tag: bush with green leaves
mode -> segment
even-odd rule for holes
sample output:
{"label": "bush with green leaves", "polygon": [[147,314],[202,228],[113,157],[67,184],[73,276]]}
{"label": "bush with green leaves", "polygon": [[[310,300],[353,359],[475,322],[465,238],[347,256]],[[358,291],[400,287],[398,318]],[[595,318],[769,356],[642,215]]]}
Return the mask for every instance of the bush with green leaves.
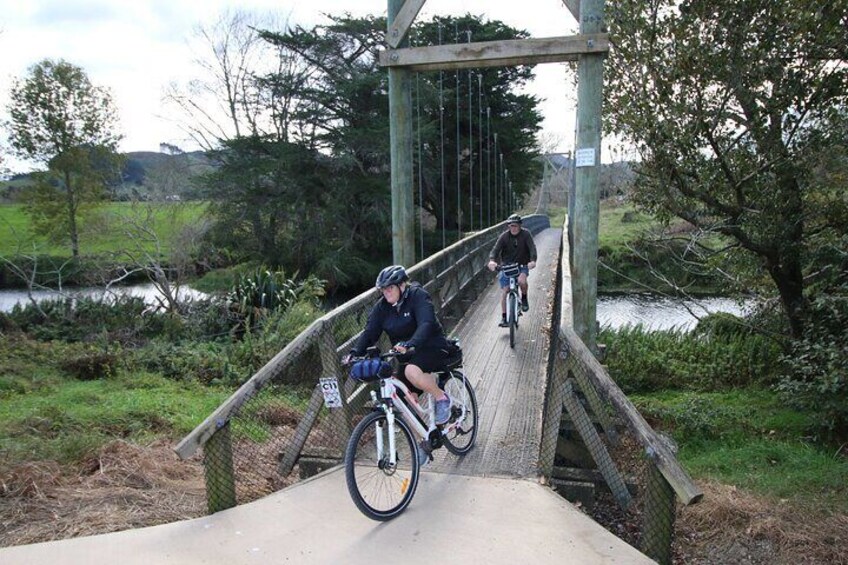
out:
{"label": "bush with green leaves", "polygon": [[161,333],[163,318],[150,311],[142,298],[134,296],[117,295],[112,297],[100,298],[85,297],[48,299],[40,302],[37,307],[30,303],[24,305],[16,304],[8,317],[23,331],[35,338],[43,341],[58,340],[69,342],[89,341],[99,336],[107,335],[111,340],[128,341],[148,337]]}
{"label": "bush with green leaves", "polygon": [[62,370],[71,376],[79,380],[95,380],[109,378],[116,375],[121,357],[119,353],[115,351],[102,350],[90,348],[83,352],[60,360],[59,365]]}
{"label": "bush with green leaves", "polygon": [[[169,339],[165,336],[152,341],[143,348],[134,352],[129,362],[136,370],[155,371],[171,379],[183,381],[195,381],[205,384],[237,386],[244,382],[281,350],[313,321],[321,315],[322,311],[309,301],[296,303],[287,310],[271,312],[253,328],[248,328],[238,336],[231,335],[226,339],[186,339],[181,341]],[[315,382],[315,373],[305,368],[286,372],[285,379],[286,383]],[[320,359],[311,361],[320,364]]]}
{"label": "bush with green leaves", "polygon": [[689,333],[679,330],[649,331],[641,326],[627,326],[617,330],[603,329],[598,341],[607,344],[608,353],[605,361],[612,376],[626,394],[671,389],[701,391],[714,391],[752,385],[764,386],[775,382],[780,369],[780,345],[767,337],[752,333],[730,334],[693,331]]}
{"label": "bush with green leaves", "polygon": [[267,316],[269,312],[288,310],[292,305],[300,301],[312,302],[317,305],[319,300],[324,294],[324,282],[313,275],[301,280],[297,280],[297,272],[292,278],[288,278],[283,271],[272,271],[260,268],[248,274],[241,275],[228,294],[227,300],[245,319],[249,325],[255,324],[260,319]]}
{"label": "bush with green leaves", "polygon": [[788,369],[781,379],[778,388],[786,402],[793,406],[814,412],[818,415],[820,428],[828,435],[844,440],[848,435],[848,330],[848,294],[820,295],[810,303],[808,320],[803,338],[794,342],[790,351],[783,359]]}

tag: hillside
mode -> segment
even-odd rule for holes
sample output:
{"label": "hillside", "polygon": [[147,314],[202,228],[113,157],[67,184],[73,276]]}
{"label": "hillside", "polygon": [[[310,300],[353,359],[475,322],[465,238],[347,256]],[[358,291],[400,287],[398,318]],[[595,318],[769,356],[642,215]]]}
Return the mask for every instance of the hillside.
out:
{"label": "hillside", "polygon": [[[110,187],[113,200],[159,200],[192,199],[198,197],[198,190],[192,180],[213,169],[214,165],[204,152],[196,151],[176,154],[157,152],[131,152],[124,154],[126,160],[122,174],[123,180],[121,184]],[[0,202],[16,202],[22,190],[31,183],[30,175],[15,175],[11,180],[0,180]]]}

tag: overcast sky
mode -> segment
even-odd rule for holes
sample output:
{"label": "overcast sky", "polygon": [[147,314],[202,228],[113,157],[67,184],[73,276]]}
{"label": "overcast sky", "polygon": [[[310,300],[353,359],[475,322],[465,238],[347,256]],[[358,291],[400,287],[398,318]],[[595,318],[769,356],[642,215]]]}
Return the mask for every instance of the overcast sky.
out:
{"label": "overcast sky", "polygon": [[[387,0],[240,0],[140,0],[132,2],[112,0],[0,0],[0,119],[7,119],[8,92],[13,78],[24,76],[30,66],[46,58],[63,59],[84,69],[93,83],[111,90],[120,113],[123,151],[158,151],[160,142],[168,142],[185,148],[185,135],[173,124],[163,118],[162,97],[164,88],[172,81],[185,81],[200,74],[191,64],[193,56],[189,47],[192,32],[198,25],[214,21],[227,9],[277,13],[284,20],[307,27],[326,22],[321,13],[340,14],[346,11],[355,16],[368,14],[385,15]],[[526,30],[534,37],[548,37],[575,34],[577,24],[561,0],[428,0],[418,18],[430,19],[434,15],[460,15],[470,13],[500,20],[513,27]],[[535,67],[536,81],[527,91],[545,99],[541,107],[545,139],[557,141],[556,150],[565,151],[572,147],[576,95],[568,86],[566,65],[562,64],[546,64]],[[13,168],[21,170],[22,164],[13,162]]]}

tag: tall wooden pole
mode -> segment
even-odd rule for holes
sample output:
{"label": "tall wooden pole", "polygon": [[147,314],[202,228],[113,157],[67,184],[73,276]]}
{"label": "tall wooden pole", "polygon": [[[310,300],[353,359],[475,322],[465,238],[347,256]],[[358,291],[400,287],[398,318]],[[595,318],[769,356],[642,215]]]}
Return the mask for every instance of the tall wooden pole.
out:
{"label": "tall wooden pole", "polygon": [[[411,73],[408,69],[390,67],[388,73],[391,169],[392,223],[393,263],[411,267],[415,262],[414,196],[413,185],[413,121]],[[393,22],[404,3],[404,0],[388,0],[387,21],[387,34],[391,30]],[[406,47],[409,41],[405,38],[398,47]]]}
{"label": "tall wooden pole", "polygon": [[[599,182],[601,138],[601,118],[603,87],[603,66],[604,54],[581,54],[578,63],[578,93],[575,184],[575,198],[572,216],[574,245],[572,271],[574,329],[591,351],[596,352],[597,327],[596,323],[597,278],[599,208]],[[581,0],[579,8],[581,34],[605,32],[604,13],[604,0]]]}

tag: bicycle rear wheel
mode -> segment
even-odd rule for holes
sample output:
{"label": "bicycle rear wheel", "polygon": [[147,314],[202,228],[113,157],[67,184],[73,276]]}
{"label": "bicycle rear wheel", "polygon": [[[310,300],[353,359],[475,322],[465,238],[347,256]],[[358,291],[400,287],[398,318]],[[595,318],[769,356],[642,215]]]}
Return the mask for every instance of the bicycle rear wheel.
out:
{"label": "bicycle rear wheel", "polygon": [[448,425],[449,432],[443,436],[444,445],[449,452],[458,455],[463,455],[471,450],[475,443],[477,432],[478,416],[476,395],[470,383],[461,373],[452,372],[445,382],[443,388],[453,401],[451,419]]}
{"label": "bicycle rear wheel", "polygon": [[394,419],[396,462],[391,464],[389,448],[389,434],[386,414],[382,412],[371,412],[355,427],[348,443],[345,455],[345,473],[348,490],[357,508],[369,518],[380,521],[386,521],[400,514],[410,503],[417,487],[419,475],[419,466],[414,438],[407,424],[400,417]]}

